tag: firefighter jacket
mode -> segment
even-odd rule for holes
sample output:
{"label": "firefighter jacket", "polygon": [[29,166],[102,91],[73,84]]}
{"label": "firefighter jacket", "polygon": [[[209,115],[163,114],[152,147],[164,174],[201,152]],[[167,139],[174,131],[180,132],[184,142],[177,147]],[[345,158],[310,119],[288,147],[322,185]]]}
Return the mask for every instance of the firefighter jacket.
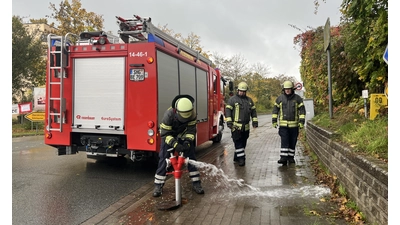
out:
{"label": "firefighter jacket", "polygon": [[196,134],[196,130],[197,116],[194,110],[193,111],[192,116],[186,119],[180,117],[174,108],[170,107],[169,109],[165,111],[162,121],[160,124],[160,134],[163,141],[171,147],[175,148],[178,143],[182,143],[183,140],[188,140],[193,143]]}
{"label": "firefighter jacket", "polygon": [[288,128],[298,127],[301,122],[304,126],[305,120],[305,116],[306,112],[303,100],[298,94],[293,93],[289,95],[282,94],[277,98],[274,104],[272,115],[272,124],[277,123],[278,118],[279,116],[279,126],[282,127],[290,127]]}
{"label": "firefighter jacket", "polygon": [[239,130],[246,131],[250,130],[250,126],[249,123],[251,119],[253,123],[254,124],[252,125],[257,124],[258,127],[258,121],[256,109],[255,105],[253,101],[250,97],[244,96],[235,95],[230,98],[226,106],[226,122],[233,122],[233,127],[237,127]]}

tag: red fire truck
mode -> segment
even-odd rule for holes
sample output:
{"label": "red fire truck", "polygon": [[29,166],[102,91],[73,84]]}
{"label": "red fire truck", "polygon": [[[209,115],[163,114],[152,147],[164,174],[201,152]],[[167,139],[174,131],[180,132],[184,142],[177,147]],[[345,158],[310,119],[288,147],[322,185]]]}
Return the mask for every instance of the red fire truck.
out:
{"label": "red fire truck", "polygon": [[200,145],[208,141],[220,142],[224,125],[224,93],[227,82],[221,75],[218,69],[212,68],[210,60],[159,29],[151,23],[151,18],[143,18],[135,15],[128,19],[117,17],[119,28],[119,37],[116,43],[103,32],[83,32],[79,36],[69,33],[64,36],[48,34],[48,61],[46,91],[45,144],[55,147],[58,151],[58,155],[75,154],[83,150],[89,158],[129,156],[134,162],[158,156],[160,144],[159,124],[166,109],[170,107],[174,97],[179,94],[188,94],[194,97],[197,116],[197,131],[196,144]]}

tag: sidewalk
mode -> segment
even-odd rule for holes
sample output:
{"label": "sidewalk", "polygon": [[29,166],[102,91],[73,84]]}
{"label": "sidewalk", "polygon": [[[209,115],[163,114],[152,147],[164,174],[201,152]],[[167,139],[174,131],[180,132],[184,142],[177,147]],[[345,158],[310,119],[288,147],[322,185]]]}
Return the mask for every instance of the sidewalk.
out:
{"label": "sidewalk", "polygon": [[[175,199],[175,180],[172,176],[166,183],[162,196],[158,198],[152,198],[153,184],[149,184],[106,209],[103,215],[97,215],[84,224],[192,224],[228,225],[235,224],[254,224],[287,225],[348,224],[342,219],[338,220],[329,216],[328,213],[334,211],[330,208],[334,206],[329,201],[330,190],[326,187],[315,185],[315,177],[309,162],[309,158],[303,154],[303,147],[299,141],[296,151],[296,165],[282,166],[278,163],[280,147],[280,138],[276,130],[265,124],[251,132],[246,151],[246,166],[240,167],[233,163],[233,154],[234,148],[231,140],[223,149],[218,144],[205,146],[213,149],[206,154],[198,154],[199,169],[201,173],[202,185],[205,191],[205,195],[197,195],[192,189],[188,174],[184,173],[181,180],[182,188],[182,205],[176,209],[170,210],[158,210],[159,205]],[[224,137],[229,136],[229,131],[225,130]]]}

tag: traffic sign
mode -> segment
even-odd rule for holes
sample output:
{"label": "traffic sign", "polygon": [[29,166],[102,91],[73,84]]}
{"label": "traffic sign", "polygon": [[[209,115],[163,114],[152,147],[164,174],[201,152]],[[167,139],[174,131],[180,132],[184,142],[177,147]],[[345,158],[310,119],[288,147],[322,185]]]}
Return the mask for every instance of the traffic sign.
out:
{"label": "traffic sign", "polygon": [[387,46],[383,55],[384,62],[385,61],[388,65],[388,46]]}
{"label": "traffic sign", "polygon": [[32,122],[41,122],[45,120],[45,112],[32,112],[30,113],[25,115],[25,118],[31,121]]}
{"label": "traffic sign", "polygon": [[303,86],[302,83],[299,82],[295,84],[295,86],[297,90],[301,90]]}
{"label": "traffic sign", "polygon": [[324,27],[323,35],[324,37],[324,51],[327,51],[329,48],[331,40],[330,25],[330,21],[329,17],[328,17]]}

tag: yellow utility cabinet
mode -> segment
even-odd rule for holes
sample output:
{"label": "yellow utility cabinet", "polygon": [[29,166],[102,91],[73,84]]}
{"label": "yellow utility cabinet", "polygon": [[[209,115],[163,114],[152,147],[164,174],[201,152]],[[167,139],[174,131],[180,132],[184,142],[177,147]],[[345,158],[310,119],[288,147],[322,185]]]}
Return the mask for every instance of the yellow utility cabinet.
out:
{"label": "yellow utility cabinet", "polygon": [[379,109],[382,107],[387,107],[388,105],[388,100],[385,94],[371,94],[370,97],[370,120],[374,120],[375,118],[379,113]]}

